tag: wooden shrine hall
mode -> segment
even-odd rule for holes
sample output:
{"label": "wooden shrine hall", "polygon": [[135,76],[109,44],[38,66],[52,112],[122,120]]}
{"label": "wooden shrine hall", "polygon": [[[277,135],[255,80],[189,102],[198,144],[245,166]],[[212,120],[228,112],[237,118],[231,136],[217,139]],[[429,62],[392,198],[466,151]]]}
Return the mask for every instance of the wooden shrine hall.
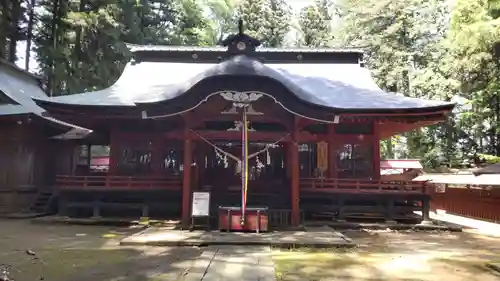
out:
{"label": "wooden shrine hall", "polygon": [[74,168],[70,174],[57,175],[57,188],[59,196],[59,212],[71,216],[157,216],[181,218],[185,226],[190,220],[192,191],[209,191],[211,213],[215,215],[218,206],[231,206],[235,208],[258,206],[267,208],[270,226],[299,225],[304,220],[324,218],[342,220],[352,217],[373,216],[392,221],[408,217],[416,210],[423,210],[425,220],[430,206],[425,182],[384,182],[380,180],[380,141],[389,137],[442,121],[455,105],[449,103],[407,97],[393,93],[386,93],[377,86],[363,63],[362,52],[358,50],[310,49],[259,49],[260,41],[245,34],[241,29],[239,33],[228,37],[219,48],[129,45],[133,57],[116,83],[104,90],[49,98],[34,97],[35,102],[55,118],[90,129],[94,132],[77,144],[84,146],[90,160],[92,146],[109,146],[109,165],[107,169]]}

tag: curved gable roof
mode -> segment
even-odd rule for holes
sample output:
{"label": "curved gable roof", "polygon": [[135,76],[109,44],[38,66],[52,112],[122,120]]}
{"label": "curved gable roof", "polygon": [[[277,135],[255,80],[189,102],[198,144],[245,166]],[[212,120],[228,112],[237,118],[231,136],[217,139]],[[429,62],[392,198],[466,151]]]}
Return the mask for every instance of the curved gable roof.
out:
{"label": "curved gable roof", "polygon": [[237,75],[268,77],[279,82],[298,98],[305,102],[318,106],[335,109],[366,110],[384,110],[439,109],[452,109],[454,104],[445,102],[406,97],[398,94],[384,92],[374,82],[368,69],[356,64],[319,63],[315,64],[307,63],[285,64],[272,63],[266,64],[244,55],[238,55],[230,58],[218,64],[212,63],[148,62],[131,62],[127,64],[123,73],[116,83],[104,90],[73,95],[50,98],[35,98],[44,102],[76,105],[99,106],[133,106],[139,103],[156,103],[169,100],[180,96],[203,80],[211,77]]}

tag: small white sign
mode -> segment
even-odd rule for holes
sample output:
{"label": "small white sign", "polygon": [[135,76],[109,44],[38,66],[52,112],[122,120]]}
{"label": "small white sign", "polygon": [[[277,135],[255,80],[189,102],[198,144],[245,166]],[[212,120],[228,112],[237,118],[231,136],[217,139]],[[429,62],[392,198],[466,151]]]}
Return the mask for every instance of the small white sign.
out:
{"label": "small white sign", "polygon": [[210,197],[210,193],[208,192],[193,192],[192,201],[192,217],[196,217],[209,216]]}

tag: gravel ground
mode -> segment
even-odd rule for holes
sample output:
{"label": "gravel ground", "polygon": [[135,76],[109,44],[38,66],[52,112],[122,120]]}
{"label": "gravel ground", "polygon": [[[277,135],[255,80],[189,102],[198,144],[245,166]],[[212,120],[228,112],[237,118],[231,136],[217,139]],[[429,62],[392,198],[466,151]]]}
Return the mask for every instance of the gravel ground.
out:
{"label": "gravel ground", "polygon": [[[441,281],[479,280],[483,281],[500,280],[500,276],[485,267],[488,262],[500,262],[500,239],[471,233],[367,231],[344,231],[359,247],[347,250],[315,250],[309,249],[275,250],[273,254],[278,280],[297,281],[355,280],[364,281],[372,280]],[[125,236],[135,233],[139,229],[97,226],[41,225],[19,220],[0,220],[0,263],[12,266],[9,276],[12,280],[23,281],[48,280],[53,281],[86,281],[90,280],[109,281],[126,281],[183,280],[195,261],[200,255],[203,249],[187,247],[120,247],[117,242]]]}
{"label": "gravel ground", "polygon": [[6,264],[11,266],[9,278],[18,281],[46,280],[51,281],[86,281],[90,280],[109,281],[114,280],[126,281],[183,280],[186,271],[201,253],[201,249],[193,248],[146,247],[118,247],[118,241],[125,236],[134,233],[137,229],[96,226],[45,225],[31,224],[27,221],[0,220],[0,264]]}

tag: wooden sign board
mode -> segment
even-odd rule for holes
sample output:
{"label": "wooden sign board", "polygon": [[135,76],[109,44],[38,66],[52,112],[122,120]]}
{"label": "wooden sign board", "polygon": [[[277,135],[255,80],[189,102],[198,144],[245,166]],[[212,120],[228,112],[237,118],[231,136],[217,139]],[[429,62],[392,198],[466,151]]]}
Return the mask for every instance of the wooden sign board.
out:
{"label": "wooden sign board", "polygon": [[191,207],[192,212],[191,216],[194,217],[208,217],[210,212],[210,193],[208,192],[193,192],[192,197],[192,209]]}
{"label": "wooden sign board", "polygon": [[322,172],[325,172],[328,168],[328,143],[327,143],[323,141],[318,143],[317,144],[317,169]]}

